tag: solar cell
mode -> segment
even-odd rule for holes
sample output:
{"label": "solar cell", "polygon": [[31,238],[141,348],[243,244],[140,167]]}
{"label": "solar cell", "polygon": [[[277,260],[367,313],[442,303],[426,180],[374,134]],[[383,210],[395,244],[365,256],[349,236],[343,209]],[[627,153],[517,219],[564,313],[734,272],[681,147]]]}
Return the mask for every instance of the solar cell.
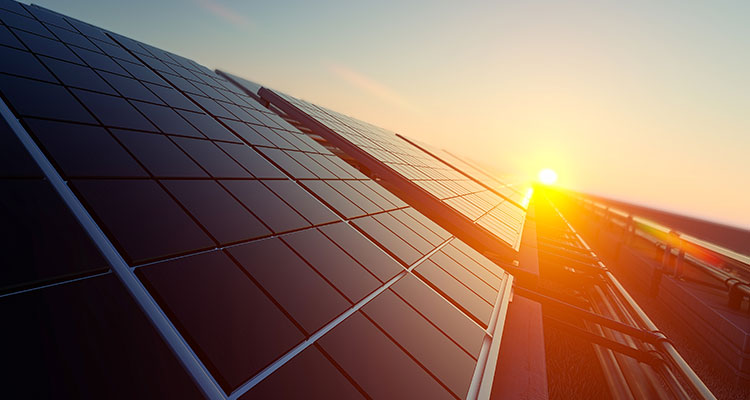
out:
{"label": "solar cell", "polygon": [[270,376],[240,398],[242,400],[278,398],[332,399],[338,398],[343,399],[362,399],[366,398],[316,346],[311,346],[295,357],[276,372]]}
{"label": "solar cell", "polygon": [[[19,183],[14,192],[37,199],[67,196],[67,204],[83,204],[73,215],[45,205],[56,216],[68,215],[68,224],[83,223],[96,244],[66,225],[69,239],[88,243],[90,254],[40,272],[39,276],[2,277],[0,307],[32,307],[20,297],[19,285],[36,289],[51,279],[72,288],[71,275],[107,272],[106,264],[119,265],[113,271],[166,342],[205,395],[216,398],[260,395],[280,388],[296,376],[299,390],[310,387],[311,393],[355,393],[371,396],[447,398],[467,393],[477,370],[485,368],[479,357],[485,337],[502,335],[477,311],[468,311],[473,289],[491,298],[472,268],[483,268],[495,274],[494,298],[486,305],[490,313],[508,302],[510,275],[476,252],[484,264],[460,265],[460,260],[440,258],[443,250],[461,241],[219,75],[190,60],[36,7],[7,4],[0,14],[0,27],[8,31],[0,46],[19,66],[0,71],[0,91],[5,120],[21,122],[0,135],[2,143],[17,143],[17,136],[39,151],[36,163],[13,156],[5,173],[55,181],[55,191],[47,187],[48,196]],[[12,199],[6,211],[18,213],[27,230],[39,234],[45,215]],[[449,290],[420,273],[426,265],[453,270],[462,292]],[[13,249],[23,267],[36,265],[23,252]],[[55,257],[66,261],[66,249],[50,248]],[[324,387],[310,380],[309,375],[331,384]],[[162,389],[144,385],[152,396]],[[178,372],[170,383],[182,385]],[[140,363],[134,359],[130,368],[138,370]],[[50,165],[41,172],[35,164]],[[383,373],[367,373],[377,366]]]}
{"label": "solar cell", "polygon": [[138,161],[155,177],[190,177],[194,178],[207,177],[207,173],[200,167],[167,136],[116,129],[109,129],[113,134]]}
{"label": "solar cell", "polygon": [[440,295],[412,274],[406,276],[393,285],[392,290],[434,325],[476,359],[480,354],[484,332],[479,325],[465,318],[461,311],[449,302],[439,301]]}
{"label": "solar cell", "polygon": [[286,180],[268,180],[263,183],[272,190],[275,194],[281,198],[295,210],[313,224],[318,225],[336,221],[339,219],[331,209],[327,208],[309,193],[293,182]]}
{"label": "solar cell", "polygon": [[0,182],[0,235],[3,239],[0,244],[1,255],[0,262],[4,267],[0,270],[0,293],[15,291],[64,279],[106,270],[106,263],[78,225],[76,221],[47,182],[36,178],[14,179],[2,178]]}
{"label": "solar cell", "polygon": [[214,243],[209,237],[166,191],[155,180],[91,180],[73,180],[71,184],[74,190],[79,193],[92,212],[113,240],[122,250],[122,254],[133,263],[138,263],[213,247]]}
{"label": "solar cell", "polygon": [[3,222],[0,231],[3,269],[0,278],[0,293],[12,292],[87,273],[106,271],[106,264],[48,183],[43,181],[43,173],[32,159],[4,121],[0,125],[0,174],[0,218]]}
{"label": "solar cell", "polygon": [[4,371],[3,396],[10,398],[162,398],[198,399],[203,398],[200,391],[116,277],[111,272],[79,280],[0,298],[0,310],[4,323],[0,335],[0,351],[3,355],[3,362],[14,365]]}
{"label": "solar cell", "polygon": [[213,251],[167,261],[138,269],[138,274],[148,286],[188,339],[198,350],[227,392],[232,390],[304,339],[304,335],[274,302],[235,265],[227,255],[219,251]]}
{"label": "solar cell", "polygon": [[[252,214],[226,190],[216,182],[211,180],[166,180],[160,182],[183,206],[194,218],[219,244],[224,245],[270,235],[271,231],[256,217]],[[232,181],[239,184],[234,187],[241,186],[243,181]]]}
{"label": "solar cell", "polygon": [[229,189],[231,193],[257,215],[273,232],[278,233],[309,227],[310,225],[303,217],[259,181],[245,180],[228,180],[221,183]]}
{"label": "solar cell", "polygon": [[493,305],[483,299],[464,284],[456,279],[448,273],[436,263],[428,260],[415,269],[415,273],[439,292],[452,299],[456,300],[458,307],[485,326],[487,325],[491,316]]}
{"label": "solar cell", "polygon": [[408,354],[400,348],[381,330],[370,320],[358,312],[350,317],[321,339],[321,346],[353,379],[371,398],[396,399],[411,399],[416,398],[446,399],[455,398]]}
{"label": "solar cell", "polygon": [[[429,371],[455,395],[460,398],[466,397],[472,377],[473,367],[476,361],[456,344],[443,334],[433,325],[394,293],[389,290],[384,292],[363,308],[363,312],[368,317],[398,343]],[[440,352],[432,351],[436,348],[440,348]]]}
{"label": "solar cell", "polygon": [[394,234],[384,226],[372,217],[367,216],[354,220],[352,223],[369,237],[378,242],[383,243],[387,251],[406,265],[410,265],[420,258],[421,254],[415,249],[403,238]]}
{"label": "solar cell", "polygon": [[283,237],[284,241],[303,257],[323,276],[337,288],[354,304],[376,289],[381,284],[369,271],[360,265],[321,232],[313,229],[299,232]]}
{"label": "solar cell", "polygon": [[243,168],[223,151],[217,144],[207,140],[196,139],[188,138],[176,137],[172,139],[187,155],[200,165],[214,178],[251,178],[250,173]]}
{"label": "solar cell", "polygon": [[44,120],[27,119],[26,122],[36,134],[39,141],[55,160],[65,177],[90,177],[101,176],[124,177],[147,177],[147,173],[125,149],[104,129],[99,127]]}

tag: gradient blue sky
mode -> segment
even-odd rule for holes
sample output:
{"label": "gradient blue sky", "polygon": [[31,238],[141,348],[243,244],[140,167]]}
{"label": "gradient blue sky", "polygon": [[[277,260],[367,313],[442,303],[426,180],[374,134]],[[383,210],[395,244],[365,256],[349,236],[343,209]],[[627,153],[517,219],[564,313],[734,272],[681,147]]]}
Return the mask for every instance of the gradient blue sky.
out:
{"label": "gradient blue sky", "polygon": [[750,228],[750,1],[590,1],[422,2],[380,1],[374,4],[348,1],[309,1],[271,2],[224,0],[144,1],[41,0],[35,3],[182,55],[214,68],[220,68],[266,85],[491,164],[505,171],[532,178],[544,166],[558,171],[563,186],[645,204]]}

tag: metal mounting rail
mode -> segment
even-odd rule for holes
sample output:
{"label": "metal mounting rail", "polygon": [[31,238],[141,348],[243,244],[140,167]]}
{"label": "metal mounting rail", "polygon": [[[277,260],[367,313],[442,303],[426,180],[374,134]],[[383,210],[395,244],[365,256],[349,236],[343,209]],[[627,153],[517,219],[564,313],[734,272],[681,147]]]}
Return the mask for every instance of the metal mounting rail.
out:
{"label": "metal mounting rail", "polygon": [[[666,272],[680,278],[683,273],[683,267],[687,265],[697,269],[701,273],[723,284],[728,293],[728,304],[731,308],[740,309],[744,298],[750,298],[750,280],[742,275],[750,276],[750,258],[717,245],[677,232],[657,223],[576,195],[571,194],[572,198],[583,204],[584,208],[621,227],[625,236],[624,241],[629,242],[636,236],[643,238],[658,247],[663,247],[664,251],[660,267],[656,269],[654,290],[658,290],[658,282],[661,274]],[[734,270],[734,274],[727,271],[728,267]],[[675,257],[674,267],[670,262]]]}
{"label": "metal mounting rail", "polygon": [[[663,340],[657,340],[649,343],[661,356],[665,368],[657,368],[665,379],[667,384],[675,395],[682,397],[709,399],[716,399],[713,394],[682,357],[672,344],[664,336]],[[615,302],[627,310],[634,323],[646,330],[658,335],[663,335],[643,310],[602,262],[597,258],[596,264],[601,268],[600,274],[605,279],[616,295]],[[565,228],[575,240],[595,258],[596,254],[555,205],[548,199],[550,205],[564,223]],[[684,382],[692,393],[688,393],[682,386]]]}
{"label": "metal mounting rail", "polygon": [[[574,232],[570,230],[549,201],[537,201],[536,210],[544,209],[545,218],[538,231],[538,243],[555,243],[549,248],[539,247],[539,256],[546,269],[552,272],[559,268],[578,273],[567,284],[573,284],[575,295],[571,296],[553,290],[548,292],[554,297],[554,302],[535,296],[543,303],[545,312],[545,324],[567,332],[592,344],[595,356],[601,367],[605,381],[613,399],[633,400],[640,398],[688,398],[688,396],[670,396],[661,383],[659,371],[663,363],[650,342],[660,339],[656,335],[637,324],[619,300],[611,285],[603,277],[603,269],[590,251],[583,247]],[[578,261],[565,255],[571,252],[575,254],[586,261]],[[552,288],[566,281],[564,277],[562,281],[552,280]],[[581,325],[570,324],[571,319],[581,319]],[[557,298],[561,293],[566,299],[558,303]],[[581,299],[576,307],[571,300]]]}

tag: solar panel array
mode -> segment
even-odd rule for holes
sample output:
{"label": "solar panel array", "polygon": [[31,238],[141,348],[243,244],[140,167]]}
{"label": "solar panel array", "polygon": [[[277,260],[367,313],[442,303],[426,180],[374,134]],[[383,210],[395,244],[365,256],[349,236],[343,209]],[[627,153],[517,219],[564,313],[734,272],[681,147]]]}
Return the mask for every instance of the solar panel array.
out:
{"label": "solar panel array", "polygon": [[390,131],[342,114],[284,94],[276,92],[284,100],[320,123],[370,156],[393,170],[449,207],[512,247],[517,248],[520,241],[525,213],[524,209],[499,193],[489,189],[463,173]]}
{"label": "solar panel array", "polygon": [[4,310],[3,343],[13,347],[5,361],[21,367],[10,373],[5,390],[23,397],[53,394],[59,397],[147,396],[236,398],[303,397],[442,398],[464,397],[491,376],[494,361],[483,357],[499,339],[512,276],[212,71],[188,59],[37,7],[4,1],[0,5],[0,87],[4,128],[0,130],[3,218],[14,222],[4,227],[3,255],[11,260],[0,276],[0,309]]}

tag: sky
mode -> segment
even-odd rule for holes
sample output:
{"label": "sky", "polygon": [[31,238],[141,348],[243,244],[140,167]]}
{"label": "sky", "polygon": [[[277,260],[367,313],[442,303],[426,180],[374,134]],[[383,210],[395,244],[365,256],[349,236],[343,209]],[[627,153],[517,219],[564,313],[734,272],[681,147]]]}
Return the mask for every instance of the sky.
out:
{"label": "sky", "polygon": [[229,72],[487,164],[524,179],[534,179],[538,171],[548,167],[558,172],[560,186],[717,221],[750,229],[750,27],[749,1],[461,1],[345,1],[135,0],[125,1],[75,0],[57,1],[39,0],[37,4]]}

